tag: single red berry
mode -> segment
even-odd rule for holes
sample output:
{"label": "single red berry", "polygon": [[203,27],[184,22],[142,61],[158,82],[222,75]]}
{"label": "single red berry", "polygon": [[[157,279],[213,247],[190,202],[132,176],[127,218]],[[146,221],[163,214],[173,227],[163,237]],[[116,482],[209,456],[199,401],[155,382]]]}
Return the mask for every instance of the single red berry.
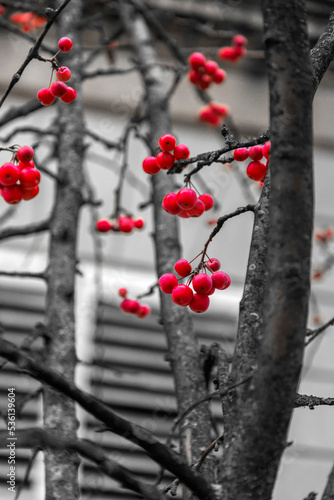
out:
{"label": "single red berry", "polygon": [[177,304],[183,307],[185,307],[190,304],[191,301],[193,297],[193,292],[191,288],[189,286],[181,284],[175,287],[172,292],[172,301]]}
{"label": "single red berry", "polygon": [[190,263],[185,259],[181,259],[177,261],[174,266],[175,271],[182,277],[186,277],[187,276],[191,273],[192,267]]}
{"label": "single red berry", "polygon": [[188,77],[189,81],[195,85],[198,85],[200,82],[202,78],[202,73],[196,70],[190,70],[188,74]]}
{"label": "single red berry", "polygon": [[221,266],[221,264],[219,260],[215,258],[211,258],[211,259],[207,261],[206,266],[211,269],[211,271],[215,272],[219,270]]}
{"label": "single red berry", "polygon": [[56,76],[58,80],[65,82],[71,79],[71,72],[69,68],[65,66],[61,66],[56,73]]}
{"label": "single red berry", "polygon": [[174,159],[174,155],[168,152],[160,152],[156,157],[157,164],[158,164],[160,168],[164,170],[168,170],[173,166],[175,161]]}
{"label": "single red berry", "polygon": [[192,69],[196,70],[200,68],[203,69],[205,68],[206,58],[201,52],[195,52],[191,54],[188,59],[188,62]]}
{"label": "single red berry", "polygon": [[130,313],[131,312],[130,310],[131,302],[133,302],[129,299],[127,299],[125,298],[120,304],[120,308],[122,311],[126,313]]}
{"label": "single red berry", "polygon": [[183,209],[185,210],[189,210],[195,206],[197,198],[197,194],[196,193],[193,189],[189,188],[182,188],[177,194],[176,200],[178,205]]}
{"label": "single red berry", "polygon": [[19,179],[20,173],[20,169],[14,163],[10,162],[3,164],[0,168],[0,183],[4,186],[11,186],[15,184]]}
{"label": "single red berry", "polygon": [[211,110],[208,121],[212,126],[216,126],[220,124],[221,122],[221,117],[216,114]]}
{"label": "single red berry", "polygon": [[192,217],[198,217],[202,215],[204,213],[205,209],[205,205],[198,197],[197,199],[194,207],[186,211]]}
{"label": "single red berry", "polygon": [[160,170],[160,166],[158,165],[156,157],[150,156],[144,159],[142,164],[143,168],[144,171],[148,174],[153,175],[159,172]]}
{"label": "single red berry", "polygon": [[62,96],[60,97],[62,102],[66,103],[70,103],[74,101],[76,99],[77,95],[77,93],[75,89],[71,87],[67,87],[67,89],[66,93]]}
{"label": "single red berry", "polygon": [[207,74],[209,75],[213,75],[218,68],[218,64],[214,61],[210,60],[207,60],[204,65],[204,69]]}
{"label": "single red berry", "polygon": [[134,221],[134,225],[136,229],[141,229],[143,228],[145,223],[144,219],[140,218],[135,220]]}
{"label": "single red berry", "polygon": [[51,94],[55,97],[61,97],[65,95],[67,91],[68,87],[65,83],[60,81],[57,81],[51,84],[50,90]]}
{"label": "single red berry", "polygon": [[211,290],[213,282],[212,283],[212,278],[208,275],[204,273],[200,273],[196,275],[195,275],[192,281],[192,284],[195,291],[199,294],[205,295],[206,294]]}
{"label": "single red berry", "polygon": [[20,171],[20,176],[19,178],[21,187],[26,190],[35,188],[39,183],[40,181],[40,173],[37,169],[33,168],[25,168]]}
{"label": "single red berry", "polygon": [[203,107],[205,108],[200,109],[198,116],[201,121],[209,122],[212,114],[212,112],[210,108],[206,106],[207,107]]}
{"label": "single red berry", "polygon": [[263,146],[262,150],[263,154],[267,160],[268,159],[269,159],[271,147],[271,142],[269,141],[267,141]]}
{"label": "single red berry", "polygon": [[181,209],[179,205],[177,203],[177,194],[175,193],[168,193],[164,198],[162,202],[162,206],[164,210],[168,213],[175,215],[180,213]]}
{"label": "single red berry", "polygon": [[73,46],[73,43],[71,39],[67,37],[62,37],[58,42],[58,46],[60,51],[65,52],[67,52],[71,50]]}
{"label": "single red berry", "polygon": [[18,167],[21,171],[22,170],[26,168],[34,168],[35,165],[33,161],[31,160],[32,161],[24,162],[26,161],[22,162],[23,161],[19,162]]}
{"label": "single red berry", "polygon": [[208,309],[210,304],[210,300],[208,296],[206,295],[202,295],[195,293],[189,305],[189,307],[193,312],[200,313],[204,312]]}
{"label": "single red berry", "polygon": [[55,98],[50,91],[50,89],[48,88],[43,88],[38,91],[37,96],[38,99],[42,105],[47,106],[51,105],[55,100]]}
{"label": "single red berry", "polygon": [[223,290],[229,287],[231,283],[231,279],[227,273],[220,271],[218,271],[213,273],[211,277],[212,279],[213,284],[216,289]]}
{"label": "single red berry", "polygon": [[119,288],[118,293],[119,296],[123,298],[125,298],[128,292],[126,288],[122,287],[123,288]]}
{"label": "single red berry", "polygon": [[15,204],[19,203],[22,199],[23,195],[22,190],[20,185],[14,184],[15,185],[7,186],[3,187],[2,192],[1,190],[1,195],[5,201],[9,204]]}
{"label": "single red berry", "polygon": [[113,226],[110,221],[111,220],[105,219],[101,219],[96,222],[96,230],[100,232],[107,232],[113,228]]}
{"label": "single red berry", "polygon": [[247,148],[244,147],[242,148],[235,149],[233,155],[235,160],[238,161],[242,161],[246,160],[249,156],[249,153]]}
{"label": "single red berry", "polygon": [[201,79],[198,85],[201,89],[202,90],[206,90],[210,85],[212,81],[212,79],[210,75],[204,74]]}
{"label": "single red berry", "polygon": [[16,155],[17,159],[21,162],[27,162],[31,161],[34,155],[34,149],[29,146],[22,146],[17,150]]}
{"label": "single red berry", "polygon": [[174,136],[170,134],[165,134],[161,136],[159,140],[159,146],[163,152],[168,152],[172,151],[175,147],[176,143],[176,140]]}
{"label": "single red berry", "polygon": [[119,216],[118,219],[118,225],[119,231],[126,233],[130,233],[133,230],[134,226],[134,222],[132,218],[125,216]]}
{"label": "single red berry", "polygon": [[256,145],[251,147],[250,146],[248,153],[249,151],[249,156],[252,160],[257,161],[261,160],[263,157],[262,145]]}
{"label": "single red berry", "polygon": [[232,40],[232,44],[235,46],[241,47],[245,46],[248,42],[246,38],[242,35],[238,34],[239,35],[235,35]]}
{"label": "single red berry", "polygon": [[175,275],[171,273],[165,273],[160,277],[159,282],[159,286],[162,292],[167,294],[171,294],[173,290],[177,285],[178,287],[178,281]]}
{"label": "single red berry", "polygon": [[[140,309],[140,303],[136,300],[129,300],[129,302],[127,305],[128,312],[132,314],[137,314]],[[127,300],[126,298],[125,300]]]}
{"label": "single red berry", "polygon": [[181,209],[180,208],[180,213],[179,211],[177,215],[182,218],[189,218],[191,217],[189,213],[188,212],[188,211]]}
{"label": "single red berry", "polygon": [[209,194],[208,193],[204,193],[198,197],[199,200],[203,202],[205,207],[205,211],[207,211],[211,209],[213,207],[214,201],[213,197]]}
{"label": "single red berry", "polygon": [[37,196],[39,192],[39,187],[38,185],[31,189],[26,189],[22,188],[22,199],[26,201],[30,200]]}
{"label": "single red berry", "polygon": [[253,180],[257,181],[261,181],[264,180],[267,170],[267,169],[266,165],[258,161],[253,161],[249,163],[249,164],[246,171],[248,177]]}
{"label": "single red berry", "polygon": [[228,106],[217,103],[211,102],[210,101],[209,108],[213,114],[220,116],[221,117],[227,116],[229,114],[229,110]]}
{"label": "single red berry", "polygon": [[189,158],[190,152],[189,153],[189,149],[187,146],[183,144],[178,144],[174,149],[174,156],[176,160],[185,159]]}
{"label": "single red berry", "polygon": [[226,78],[226,73],[223,69],[219,68],[217,68],[215,72],[211,75],[212,80],[214,83],[219,84],[223,82]]}
{"label": "single red berry", "polygon": [[143,318],[148,316],[149,314],[150,316],[151,311],[150,307],[146,305],[140,305],[140,307],[138,311],[136,312],[136,316],[140,318]]}

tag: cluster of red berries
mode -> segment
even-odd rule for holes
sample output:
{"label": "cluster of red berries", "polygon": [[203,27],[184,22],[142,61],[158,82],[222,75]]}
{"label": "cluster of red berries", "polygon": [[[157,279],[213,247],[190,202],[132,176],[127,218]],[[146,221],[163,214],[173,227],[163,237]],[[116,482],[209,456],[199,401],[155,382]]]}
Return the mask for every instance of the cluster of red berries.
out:
{"label": "cluster of red berries", "polygon": [[191,69],[188,74],[188,78],[190,82],[199,87],[200,89],[205,90],[213,83],[218,84],[222,83],[226,79],[226,74],[224,70],[220,68],[216,62],[211,60],[207,60],[203,53],[199,52],[194,52],[189,56],[188,61]]}
{"label": "cluster of red berries", "polygon": [[329,227],[322,230],[317,230],[315,234],[315,238],[319,241],[323,243],[327,243],[329,239],[333,238],[334,234],[334,232],[332,228]]}
{"label": "cluster of red berries", "polygon": [[67,37],[62,37],[58,43],[59,50],[55,56],[50,60],[53,67],[52,74],[54,70],[54,65],[57,69],[56,73],[57,81],[53,82],[48,88],[43,88],[38,91],[37,97],[41,104],[45,106],[49,106],[54,102],[56,98],[60,98],[65,103],[70,103],[76,99],[77,93],[75,89],[66,85],[66,83],[71,77],[71,72],[69,68],[65,66],[60,67],[56,60],[56,56],[59,52],[68,52],[73,48],[73,43],[71,39]]}
{"label": "cluster of red berries", "polygon": [[144,171],[148,174],[152,175],[156,174],[161,170],[168,170],[172,168],[176,160],[186,159],[189,158],[190,153],[188,148],[185,144],[180,144],[176,145],[176,140],[174,136],[170,134],[165,134],[159,138],[159,146],[161,150],[156,156],[149,156],[144,159],[142,165]]}
{"label": "cluster of red berries", "polygon": [[136,229],[142,229],[145,223],[144,219],[140,218],[136,219],[133,219],[132,216],[126,215],[122,215],[113,220],[107,219],[101,219],[97,221],[96,226],[96,230],[99,232],[106,232],[110,231],[119,232],[129,233]]}
{"label": "cluster of red berries", "polygon": [[[267,172],[270,154],[271,143],[268,140],[263,146],[257,145],[247,148],[246,147],[235,149],[233,156],[236,161],[243,161],[249,158],[253,160],[248,164],[246,172],[248,177],[253,180],[258,181],[264,181]],[[260,161],[263,157],[266,158],[266,165]]]}
{"label": "cluster of red berries", "polygon": [[128,292],[126,288],[120,288],[118,291],[119,296],[123,298],[123,300],[120,304],[120,309],[124,312],[129,314],[133,314],[140,318],[147,317],[151,311],[149,306],[140,304],[137,300],[132,300],[127,298]]}
{"label": "cluster of red berries", "polygon": [[218,57],[224,60],[227,60],[231,62],[237,62],[241,57],[245,56],[246,52],[247,52],[245,46],[247,43],[247,39],[242,35],[235,35],[232,40],[232,46],[222,47],[218,52]]}
{"label": "cluster of red berries", "polygon": [[45,25],[47,21],[45,17],[36,14],[32,12],[28,12],[22,13],[16,12],[10,16],[10,21],[15,24],[19,24],[21,32],[30,32],[35,30],[41,26]]}
{"label": "cluster of red berries", "polygon": [[217,103],[211,102],[209,104],[201,109],[198,116],[200,121],[206,122],[214,126],[220,125],[225,117],[229,115],[229,108],[225,105]]}
{"label": "cluster of red berries", "polygon": [[197,196],[197,193],[193,189],[185,187],[180,190],[176,193],[172,192],[167,194],[162,201],[162,206],[166,212],[173,215],[177,215],[182,218],[197,217],[201,216],[204,212],[209,210],[213,207],[214,201],[212,196],[207,193]]}
{"label": "cluster of red berries", "polygon": [[40,173],[34,166],[32,159],[35,151],[29,146],[23,146],[18,148],[13,157],[12,161],[4,163],[0,168],[0,193],[5,202],[12,204],[18,204],[22,199],[27,201],[34,198],[39,192]]}
{"label": "cluster of red berries", "polygon": [[[216,289],[223,290],[230,286],[231,280],[228,274],[219,270],[221,266],[219,260],[215,258],[211,258],[205,262],[204,259],[194,271],[190,263],[185,259],[181,259],[175,263],[174,268],[176,272],[182,278],[189,277],[186,284],[179,284],[179,281],[175,275],[171,273],[167,273],[161,276],[159,280],[159,286],[162,292],[167,294],[171,294],[173,302],[183,307],[189,306],[192,311],[198,313],[204,312],[209,308],[210,302],[209,296],[213,294]],[[212,272],[211,277],[206,271]],[[190,286],[192,283],[193,291]],[[199,272],[202,270],[206,272]]]}

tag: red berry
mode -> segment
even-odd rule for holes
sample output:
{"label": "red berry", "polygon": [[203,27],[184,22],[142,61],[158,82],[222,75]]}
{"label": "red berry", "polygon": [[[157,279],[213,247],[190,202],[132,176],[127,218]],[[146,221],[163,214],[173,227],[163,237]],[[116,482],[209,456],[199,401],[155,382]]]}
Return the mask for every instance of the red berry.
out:
{"label": "red berry", "polygon": [[3,198],[7,203],[11,204],[15,204],[19,203],[22,199],[23,195],[22,190],[20,185],[14,184],[15,185],[7,186],[3,187],[1,194]]}
{"label": "red berry", "polygon": [[136,229],[141,229],[143,228],[145,223],[144,219],[140,218],[135,220],[134,221],[134,225]]}
{"label": "red berry", "polygon": [[22,199],[26,201],[32,199],[38,195],[39,191],[39,187],[38,185],[31,189],[26,189],[22,188]]}
{"label": "red berry", "polygon": [[127,233],[129,233],[133,230],[134,226],[134,222],[132,218],[125,216],[120,216],[118,219],[118,225],[119,231]]}
{"label": "red berry", "polygon": [[77,93],[75,89],[71,87],[67,87],[67,89],[66,93],[62,96],[60,97],[62,102],[66,103],[70,103],[76,99],[77,95]]}
{"label": "red berry", "polygon": [[227,273],[220,271],[218,271],[213,273],[211,277],[212,279],[213,284],[216,289],[223,290],[229,287],[231,283],[231,279]]}
{"label": "red berry", "polygon": [[248,42],[246,38],[242,35],[238,34],[239,35],[235,35],[232,40],[232,44],[235,46],[241,47],[245,46]]}
{"label": "red berry", "polygon": [[181,209],[180,208],[180,212],[177,215],[182,218],[189,218],[191,217],[189,213],[188,212],[188,211]]}
{"label": "red berry", "polygon": [[190,263],[185,259],[181,259],[177,261],[174,266],[175,271],[182,277],[185,277],[191,273],[192,268]]}
{"label": "red berry", "polygon": [[217,68],[215,72],[211,75],[212,81],[217,84],[218,84],[222,83],[225,79],[226,77],[226,73],[223,69]]}
{"label": "red berry", "polygon": [[174,164],[174,155],[168,152],[160,152],[156,157],[157,164],[158,164],[161,169],[165,170],[169,170]]}
{"label": "red berry", "polygon": [[176,140],[174,136],[170,134],[165,134],[161,136],[159,140],[159,146],[163,152],[168,152],[172,151],[175,147],[176,143]]}
{"label": "red berry", "polygon": [[219,116],[219,117],[223,116],[227,116],[229,114],[229,110],[228,106],[212,102],[210,102],[209,107],[209,108],[214,114]]}
{"label": "red berry", "polygon": [[185,159],[189,158],[190,152],[189,153],[189,149],[187,146],[183,144],[178,144],[174,149],[174,156],[176,160]]}
{"label": "red berry", "polygon": [[142,165],[143,166],[143,170],[148,174],[153,175],[159,172],[160,171],[160,167],[157,162],[157,160],[155,157],[151,156],[144,158]]}
{"label": "red berry", "polygon": [[16,155],[17,159],[22,162],[27,162],[31,161],[34,155],[34,149],[29,146],[22,146],[17,150]]}
{"label": "red berry", "polygon": [[210,304],[210,300],[208,296],[206,295],[202,295],[195,293],[189,305],[189,307],[193,312],[200,313],[204,312],[208,309]]}
{"label": "red berry", "polygon": [[200,68],[205,68],[206,58],[201,52],[194,52],[189,56],[188,61],[189,65],[193,68],[192,69],[196,70]]}
{"label": "red berry", "polygon": [[218,57],[219,57],[225,60],[229,60],[231,62],[235,62],[240,56],[241,55],[237,53],[234,47],[222,47],[218,52]]}
{"label": "red berry", "polygon": [[19,162],[18,167],[21,171],[22,170],[26,168],[34,168],[35,165],[33,161],[24,162],[26,161],[22,162]]}
{"label": "red berry", "polygon": [[120,304],[120,308],[123,312],[128,313],[130,313],[130,306],[132,301],[130,299],[126,299],[126,297]]}
{"label": "red berry", "polygon": [[177,194],[176,200],[178,205],[183,209],[185,210],[189,210],[195,206],[197,198],[197,194],[196,193],[193,189],[189,188],[182,188]]}
{"label": "red berry", "polygon": [[173,302],[179,305],[184,307],[188,305],[191,301],[193,297],[193,292],[191,288],[189,286],[181,284],[175,287],[172,292],[172,298]]}
{"label": "red berry", "polygon": [[21,187],[26,190],[35,188],[39,183],[40,181],[40,173],[37,169],[33,168],[25,168],[20,172],[20,176],[19,178]]}
{"label": "red berry", "polygon": [[207,261],[206,266],[212,270],[214,272],[218,271],[220,269],[221,265],[220,261],[219,260],[215,258],[211,258],[211,259]]}
{"label": "red berry", "polygon": [[162,206],[166,212],[167,212],[174,215],[179,214],[181,210],[180,206],[177,203],[177,194],[175,193],[168,193],[164,198],[162,202]]}
{"label": "red berry", "polygon": [[192,284],[195,291],[199,294],[205,295],[206,294],[211,290],[213,282],[212,283],[212,278],[208,275],[204,273],[200,273],[196,275],[195,275],[192,281]]}
{"label": "red berry", "polygon": [[140,309],[140,305],[138,301],[136,300],[129,300],[129,302],[127,305],[128,312],[132,314],[136,314],[138,313]]}
{"label": "red berry", "polygon": [[190,70],[188,74],[188,77],[189,81],[195,85],[198,85],[200,82],[202,78],[202,73],[201,73],[198,71],[194,70]]}
{"label": "red berry", "polygon": [[58,46],[60,51],[65,52],[67,52],[71,50],[73,46],[73,43],[71,39],[67,37],[62,37],[58,42]]}
{"label": "red berry", "polygon": [[140,305],[140,307],[138,311],[136,312],[136,316],[140,318],[142,318],[146,317],[150,314],[151,310],[149,306],[145,305]]}
{"label": "red berry", "polygon": [[50,105],[55,101],[55,97],[51,93],[49,88],[43,88],[38,91],[37,96],[38,99],[42,105],[46,106]]}
{"label": "red berry", "polygon": [[242,161],[246,160],[249,156],[249,154],[248,149],[244,147],[245,148],[241,148],[235,149],[233,155],[235,160],[238,161]]}
{"label": "red berry", "polygon": [[249,163],[249,164],[246,171],[248,177],[253,180],[257,181],[261,181],[264,180],[266,173],[267,169],[266,165],[258,161],[253,161]]}
{"label": "red berry", "polygon": [[55,97],[61,97],[65,95],[67,91],[68,87],[65,83],[60,81],[57,81],[51,84],[50,90],[51,94]]}
{"label": "red berry", "polygon": [[265,143],[262,148],[263,155],[264,155],[266,159],[269,159],[271,147],[271,142],[269,141]]}
{"label": "red berry", "polygon": [[210,85],[212,81],[211,76],[204,74],[201,79],[198,85],[201,89],[202,90],[206,90]]}
{"label": "red berry", "polygon": [[118,290],[118,295],[121,297],[125,298],[128,292],[126,288],[123,287]]}
{"label": "red berry", "polygon": [[65,82],[71,79],[71,72],[69,68],[65,66],[63,66],[59,68],[60,69],[56,72],[56,76],[58,80]]}
{"label": "red berry", "polygon": [[218,65],[215,61],[209,60],[205,62],[204,67],[205,72],[209,75],[213,75],[216,71],[218,68],[219,70]]}
{"label": "red berry", "polygon": [[262,159],[263,157],[262,145],[256,145],[249,148],[249,156],[252,160],[257,161]]}
{"label": "red berry", "polygon": [[186,211],[192,217],[198,217],[202,215],[204,213],[205,209],[205,205],[198,197],[197,199],[194,207]]}
{"label": "red berry", "polygon": [[96,230],[100,232],[106,232],[112,229],[113,227],[113,226],[110,221],[111,220],[105,219],[100,219],[102,220],[98,220],[96,224]]}
{"label": "red berry", "polygon": [[159,286],[162,292],[167,294],[171,294],[173,290],[177,285],[178,287],[178,281],[175,275],[171,273],[166,273],[161,276],[159,280]]}
{"label": "red berry", "polygon": [[4,186],[11,186],[15,184],[19,179],[20,173],[20,169],[13,163],[9,162],[4,164],[0,167],[0,183]]}
{"label": "red berry", "polygon": [[211,209],[213,207],[214,201],[213,197],[209,194],[208,193],[204,193],[198,197],[199,200],[203,202],[205,207],[205,211],[207,211]]}

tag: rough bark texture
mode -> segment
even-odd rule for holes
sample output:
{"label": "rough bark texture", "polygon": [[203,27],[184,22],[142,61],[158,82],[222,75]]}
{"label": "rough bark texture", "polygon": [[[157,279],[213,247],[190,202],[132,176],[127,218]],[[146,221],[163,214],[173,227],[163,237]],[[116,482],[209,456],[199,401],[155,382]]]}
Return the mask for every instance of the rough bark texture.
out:
{"label": "rough bark texture", "polygon": [[[65,35],[70,37],[74,43],[72,51],[66,54],[66,64],[70,67],[72,74],[71,84],[78,92],[77,100],[68,105],[58,101],[59,147],[59,176],[62,182],[57,185],[56,198],[51,225],[50,250],[46,315],[46,326],[49,336],[46,353],[48,365],[66,375],[69,380],[74,380],[76,362],[75,341],[75,323],[74,310],[76,265],[77,261],[76,248],[79,210],[82,204],[81,188],[83,183],[82,166],[84,150],[83,143],[83,111],[80,93],[80,73],[82,65],[82,49],[77,24],[81,17],[82,4],[81,0],[72,0],[60,18],[58,28],[59,37]],[[79,490],[77,473],[80,461],[75,451],[45,451],[46,500],[73,500],[79,498]],[[44,386],[44,423],[45,429],[61,434],[64,438],[75,435],[78,425],[75,412],[75,403],[51,388]]]}
{"label": "rough bark texture", "polygon": [[[192,322],[187,310],[176,305],[171,301],[171,297],[161,293],[161,315],[164,329],[167,336],[169,352],[169,357],[174,378],[179,413],[181,414],[195,402],[207,396],[204,373],[202,369],[198,343],[194,331]],[[124,17],[127,21],[127,31],[133,42],[136,56],[141,67],[146,93],[148,118],[151,132],[149,137],[152,153],[156,153],[159,137],[165,133],[171,133],[171,124],[168,109],[167,91],[164,82],[164,76],[158,60],[153,41],[146,23],[142,17],[132,9],[123,4],[122,8]],[[153,186],[154,216],[155,224],[154,235],[156,254],[156,264],[158,277],[167,272],[174,272],[173,266],[180,257],[179,233],[176,218],[163,210],[161,204],[165,195],[174,190],[173,179],[164,172],[153,175],[152,182]],[[194,410],[185,421],[182,428],[183,447],[181,451],[190,463],[195,461],[199,458],[201,451],[210,444],[210,418],[208,403],[203,403]],[[208,468],[204,464],[203,469],[209,474]],[[190,432],[189,445],[186,444]]]}
{"label": "rough bark texture", "polygon": [[308,305],[310,256],[313,225],[312,138],[312,71],[309,58],[309,51],[304,1],[266,0],[262,2],[265,21],[265,43],[270,91],[271,138],[272,148],[270,163],[271,173],[270,220],[267,265],[267,278],[265,306],[263,310],[263,339],[258,353],[257,366],[248,392],[240,405],[232,440],[226,445],[222,469],[224,500],[240,499],[265,500],[271,498],[280,458],[284,448],[302,362]]}

